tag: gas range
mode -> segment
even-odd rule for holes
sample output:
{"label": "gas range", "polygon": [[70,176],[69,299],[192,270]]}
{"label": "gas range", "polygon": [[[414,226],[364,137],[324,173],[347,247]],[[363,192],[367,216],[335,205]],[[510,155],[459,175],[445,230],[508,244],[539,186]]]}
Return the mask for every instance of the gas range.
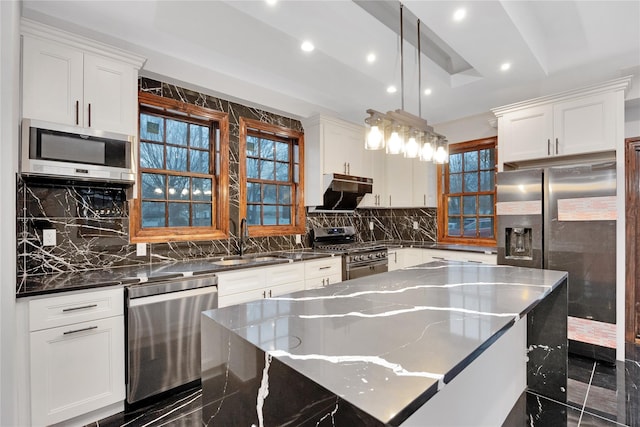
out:
{"label": "gas range", "polygon": [[355,228],[351,226],[343,227],[322,227],[313,229],[313,248],[317,251],[324,251],[342,255],[343,269],[342,280],[347,280],[387,271],[388,269],[388,252],[386,247],[375,242],[356,242],[356,235]]}

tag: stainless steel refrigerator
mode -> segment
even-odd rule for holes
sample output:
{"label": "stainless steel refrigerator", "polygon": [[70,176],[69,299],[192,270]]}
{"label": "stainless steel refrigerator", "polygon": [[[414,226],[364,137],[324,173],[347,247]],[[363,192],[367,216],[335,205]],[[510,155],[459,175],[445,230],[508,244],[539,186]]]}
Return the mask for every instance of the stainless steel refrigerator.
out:
{"label": "stainless steel refrigerator", "polygon": [[568,325],[569,351],[611,363],[615,363],[616,326],[616,171],[614,162],[595,164],[563,166],[540,169],[527,169],[497,173],[497,190],[498,264],[568,271]]}

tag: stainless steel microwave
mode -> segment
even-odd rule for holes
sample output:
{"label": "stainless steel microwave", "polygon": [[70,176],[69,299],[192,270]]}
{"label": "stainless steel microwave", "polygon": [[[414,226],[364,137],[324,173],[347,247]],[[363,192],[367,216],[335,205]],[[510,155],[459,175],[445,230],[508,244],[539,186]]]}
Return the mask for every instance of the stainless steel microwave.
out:
{"label": "stainless steel microwave", "polygon": [[120,183],[131,183],[135,182],[134,151],[134,136],[105,132],[29,119],[22,119],[22,133],[20,173],[27,176],[41,176]]}

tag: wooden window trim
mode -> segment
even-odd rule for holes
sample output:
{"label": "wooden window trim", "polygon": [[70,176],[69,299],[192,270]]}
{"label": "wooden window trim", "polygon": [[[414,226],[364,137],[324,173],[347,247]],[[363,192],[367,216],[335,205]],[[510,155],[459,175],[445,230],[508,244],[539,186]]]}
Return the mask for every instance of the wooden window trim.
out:
{"label": "wooden window trim", "polygon": [[[437,165],[437,192],[438,196],[437,211],[437,242],[442,243],[461,244],[473,246],[497,246],[497,241],[495,237],[497,234],[497,216],[495,210],[495,206],[496,198],[494,189],[494,238],[475,238],[447,236],[446,232],[448,221],[448,207],[446,201],[445,186],[445,165]],[[463,142],[449,145],[449,155],[461,152],[493,147],[494,149],[495,160],[494,173],[497,173],[498,157],[498,152],[497,137],[491,137]]]}
{"label": "wooden window trim", "polygon": [[[219,129],[219,144],[220,168],[217,179],[213,178],[217,185],[212,190],[212,203],[214,207],[212,214],[212,227],[168,227],[143,229],[141,221],[141,170],[139,166],[139,147],[140,139],[138,134],[135,163],[137,180],[133,190],[135,198],[130,201],[130,219],[129,223],[131,243],[158,243],[174,241],[195,241],[223,239],[229,237],[229,121],[228,114],[139,91],[138,98],[138,103],[146,107],[155,108],[164,115],[183,119],[187,117],[191,120],[202,123],[215,120]],[[138,113],[138,130],[139,128],[140,112],[139,108]],[[171,110],[180,114],[168,112],[162,110]],[[162,173],[172,174],[171,170]]]}
{"label": "wooden window trim", "polygon": [[246,218],[247,209],[246,192],[247,179],[246,160],[246,141],[248,129],[255,129],[266,133],[270,133],[290,139],[297,139],[299,159],[299,183],[293,183],[293,187],[292,195],[295,199],[294,207],[295,213],[291,219],[293,224],[289,225],[248,225],[249,235],[257,237],[282,235],[301,234],[305,234],[305,229],[306,215],[304,207],[304,134],[300,132],[278,125],[274,125],[247,118],[240,117],[239,166],[239,181],[240,185],[239,194],[239,208],[240,218]]}

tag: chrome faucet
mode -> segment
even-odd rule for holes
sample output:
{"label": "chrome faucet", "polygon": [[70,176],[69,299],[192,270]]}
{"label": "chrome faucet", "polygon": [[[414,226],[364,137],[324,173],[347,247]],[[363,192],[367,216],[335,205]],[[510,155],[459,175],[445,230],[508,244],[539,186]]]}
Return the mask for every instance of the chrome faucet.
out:
{"label": "chrome faucet", "polygon": [[246,218],[242,218],[240,222],[239,248],[239,255],[243,257],[244,251],[245,238],[249,238],[249,233],[247,225],[247,221]]}

